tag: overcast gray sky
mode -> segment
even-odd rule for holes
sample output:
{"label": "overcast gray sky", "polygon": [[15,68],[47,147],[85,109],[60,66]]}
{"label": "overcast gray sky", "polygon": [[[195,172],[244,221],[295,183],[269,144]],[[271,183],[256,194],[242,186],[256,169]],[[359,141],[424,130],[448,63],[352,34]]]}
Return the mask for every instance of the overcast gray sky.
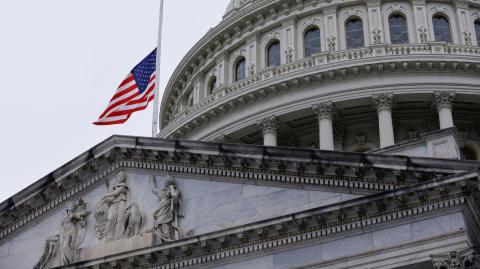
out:
{"label": "overcast gray sky", "polygon": [[[92,125],[104,108],[118,85],[131,69],[157,45],[159,0],[90,0],[76,1],[54,0],[17,0],[13,1],[0,1],[0,90],[2,94],[0,110],[0,203],[19,191],[113,134],[151,136],[152,106],[147,110],[135,113],[126,124],[110,127],[99,127]],[[162,92],[171,74],[184,55],[208,30],[219,22],[229,1],[225,0],[165,0],[165,10],[161,73],[161,88]]]}

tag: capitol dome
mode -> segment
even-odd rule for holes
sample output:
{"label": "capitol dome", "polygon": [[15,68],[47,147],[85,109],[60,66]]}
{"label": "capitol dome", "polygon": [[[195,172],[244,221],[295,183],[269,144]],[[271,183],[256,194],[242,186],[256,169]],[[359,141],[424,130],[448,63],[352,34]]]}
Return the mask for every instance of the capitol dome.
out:
{"label": "capitol dome", "polygon": [[188,52],[171,77],[162,100],[160,116],[161,130],[159,137],[166,138],[312,148],[327,150],[360,152],[373,151],[415,140],[423,134],[456,126],[465,144],[463,150],[466,158],[477,159],[480,155],[480,124],[479,120],[480,92],[480,10],[474,1],[401,1],[273,0],[231,0],[222,21],[210,31]]}

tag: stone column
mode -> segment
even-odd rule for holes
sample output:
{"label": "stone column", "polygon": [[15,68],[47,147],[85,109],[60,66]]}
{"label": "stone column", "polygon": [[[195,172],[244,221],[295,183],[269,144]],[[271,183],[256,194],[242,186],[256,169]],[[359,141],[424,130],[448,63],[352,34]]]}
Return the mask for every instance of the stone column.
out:
{"label": "stone column", "polygon": [[265,146],[277,146],[277,131],[279,126],[277,117],[275,116],[269,116],[265,118],[264,118],[257,122],[258,125],[263,133],[264,143]]}
{"label": "stone column", "polygon": [[452,112],[452,103],[455,98],[456,94],[452,91],[434,91],[434,106],[436,107],[439,117],[440,129],[450,128],[454,126]]}
{"label": "stone column", "polygon": [[391,92],[387,94],[379,94],[372,97],[378,115],[379,127],[380,147],[382,148],[390,146],[395,144],[394,137],[393,125],[392,120],[392,107],[394,96]]}
{"label": "stone column", "polygon": [[319,146],[320,150],[334,150],[333,124],[332,123],[334,114],[335,114],[334,106],[333,102],[330,101],[322,103],[313,106],[313,111],[317,114],[318,118],[319,128]]}

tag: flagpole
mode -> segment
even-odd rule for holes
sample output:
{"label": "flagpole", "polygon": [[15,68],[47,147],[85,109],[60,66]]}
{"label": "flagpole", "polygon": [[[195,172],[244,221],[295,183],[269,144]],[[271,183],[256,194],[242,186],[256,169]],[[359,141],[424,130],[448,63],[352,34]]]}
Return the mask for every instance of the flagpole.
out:
{"label": "flagpole", "polygon": [[160,76],[161,58],[162,40],[163,18],[164,0],[160,0],[160,9],[159,20],[158,39],[157,51],[156,66],[156,79],[154,93],[153,115],[152,120],[152,137],[156,137],[158,133],[159,129],[159,103],[160,95],[159,97],[160,81]]}

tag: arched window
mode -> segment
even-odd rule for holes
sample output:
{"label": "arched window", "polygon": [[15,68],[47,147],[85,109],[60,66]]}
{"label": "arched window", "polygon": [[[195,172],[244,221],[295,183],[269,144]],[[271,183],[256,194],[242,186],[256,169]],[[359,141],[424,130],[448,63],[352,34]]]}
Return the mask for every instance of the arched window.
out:
{"label": "arched window", "polygon": [[208,83],[208,88],[209,94],[213,93],[213,92],[217,87],[217,79],[215,76],[211,78],[209,84]]}
{"label": "arched window", "polygon": [[365,46],[364,45],[364,40],[363,23],[361,19],[357,18],[352,18],[346,22],[345,28],[346,34],[346,39],[347,49],[357,48]]}
{"label": "arched window", "polygon": [[281,63],[280,43],[278,40],[274,40],[268,47],[267,52],[267,58],[268,66],[279,66]]}
{"label": "arched window", "polygon": [[304,38],[305,53],[305,57],[309,57],[314,54],[320,52],[321,48],[320,31],[318,27],[313,27],[306,32]]}
{"label": "arched window", "polygon": [[235,68],[236,73],[235,74],[235,81],[238,81],[244,79],[246,75],[245,70],[245,58],[241,57],[237,62]]}
{"label": "arched window", "polygon": [[390,39],[392,44],[403,44],[408,43],[408,30],[406,18],[403,15],[399,14],[393,14],[389,17],[388,22],[389,20]]}
{"label": "arched window", "polygon": [[478,20],[475,20],[474,25],[476,37],[478,47],[479,45],[480,47],[480,19],[476,19]]}
{"label": "arched window", "polygon": [[447,18],[442,15],[434,15],[432,19],[433,26],[434,30],[435,41],[444,42],[451,42],[451,36],[449,22]]}

